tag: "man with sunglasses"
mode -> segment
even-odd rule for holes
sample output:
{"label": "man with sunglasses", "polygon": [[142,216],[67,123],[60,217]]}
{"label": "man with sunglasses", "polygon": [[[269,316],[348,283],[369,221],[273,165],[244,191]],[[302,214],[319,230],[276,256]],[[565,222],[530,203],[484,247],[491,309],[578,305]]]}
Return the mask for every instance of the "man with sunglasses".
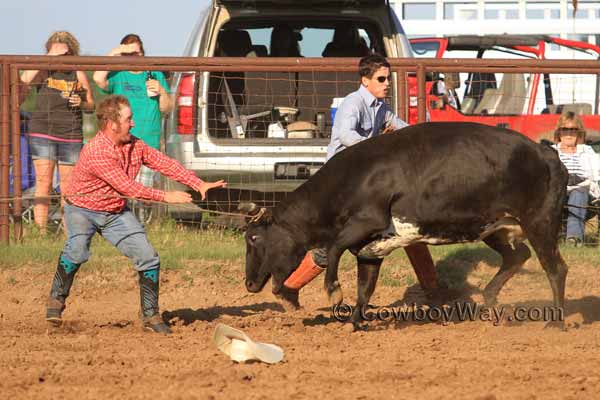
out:
{"label": "man with sunglasses", "polygon": [[385,58],[377,54],[373,54],[362,58],[359,63],[359,72],[361,84],[358,90],[347,95],[336,111],[331,138],[327,153],[327,160],[346,148],[359,142],[386,132],[406,127],[408,124],[396,116],[388,104],[383,100],[388,96],[390,88],[390,65]]}
{"label": "man with sunglasses", "polygon": [[[348,147],[367,139],[408,126],[408,124],[396,116],[390,107],[384,100],[388,95],[390,87],[390,65],[384,57],[376,54],[363,57],[359,62],[360,88],[346,96],[336,112],[331,138],[327,153],[327,160]],[[421,286],[426,293],[432,300],[440,296],[434,263],[426,245],[422,244],[415,244],[405,248]],[[290,278],[290,282],[294,282],[292,289],[299,289],[317,276],[327,265],[327,250],[323,248],[311,250],[311,257],[306,257]],[[383,259],[376,259],[362,260],[364,264],[378,270]]]}

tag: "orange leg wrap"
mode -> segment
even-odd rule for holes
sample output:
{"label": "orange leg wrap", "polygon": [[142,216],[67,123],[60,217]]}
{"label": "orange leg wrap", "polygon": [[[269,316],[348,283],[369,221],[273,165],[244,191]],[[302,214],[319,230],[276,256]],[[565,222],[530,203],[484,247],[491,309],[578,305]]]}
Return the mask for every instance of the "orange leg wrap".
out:
{"label": "orange leg wrap", "polygon": [[315,278],[322,272],[326,269],[321,267],[314,263],[312,256],[312,252],[310,250],[304,258],[300,264],[296,269],[287,279],[284,283],[284,286],[290,289],[299,290]]}

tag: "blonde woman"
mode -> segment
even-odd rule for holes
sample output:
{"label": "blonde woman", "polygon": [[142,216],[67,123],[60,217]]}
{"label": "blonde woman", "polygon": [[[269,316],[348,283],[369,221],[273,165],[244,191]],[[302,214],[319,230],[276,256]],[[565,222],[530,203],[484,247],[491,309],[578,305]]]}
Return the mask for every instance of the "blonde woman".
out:
{"label": "blonde woman", "polygon": [[582,121],[574,112],[568,112],[560,116],[554,136],[556,143],[553,147],[557,150],[561,160],[569,172],[568,195],[569,211],[567,221],[567,243],[576,246],[580,246],[583,240],[586,209],[590,194],[595,197],[600,196],[600,189],[598,185],[600,165],[600,159],[591,147],[585,144],[585,131]]}
{"label": "blonde woman", "polygon": [[560,143],[560,129],[569,129],[578,132],[577,144],[585,144],[586,138],[586,130],[582,121],[576,113],[569,111],[562,114],[559,118],[554,135],[554,143]]}
{"label": "blonde woman", "polygon": [[[25,84],[37,88],[36,106],[32,113],[28,134],[36,178],[34,209],[34,218],[42,233],[46,233],[49,203],[48,197],[51,190],[55,166],[58,166],[61,194],[70,184],[72,170],[79,156],[83,141],[82,110],[94,110],[94,101],[89,82],[83,71],[27,70],[21,74],[21,81]],[[49,56],[79,55],[79,42],[71,33],[64,31],[57,31],[49,37],[45,45],[46,51]]]}

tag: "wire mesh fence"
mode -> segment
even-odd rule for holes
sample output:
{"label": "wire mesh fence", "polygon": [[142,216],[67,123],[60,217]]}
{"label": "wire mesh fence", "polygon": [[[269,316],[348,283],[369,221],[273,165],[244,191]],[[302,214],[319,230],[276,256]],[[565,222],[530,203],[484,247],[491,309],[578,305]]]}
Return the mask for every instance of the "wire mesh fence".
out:
{"label": "wire mesh fence", "polygon": [[[139,218],[148,223],[164,215],[194,223],[235,220],[237,203],[248,200],[271,208],[314,174],[324,163],[337,107],[346,95],[358,88],[357,59],[285,59],[243,58],[212,59],[162,58],[114,59],[103,57],[65,57],[59,61],[45,57],[4,57],[2,67],[2,172],[0,226],[3,241],[8,241],[10,223],[15,226],[15,235],[20,236],[22,224],[32,225],[48,219],[50,226],[61,226],[61,201],[78,148],[95,136],[98,128],[91,101],[97,105],[108,93],[126,93],[132,103],[139,100],[142,105],[134,115],[135,126],[158,125],[149,136],[140,136],[205,180],[226,179],[229,188],[210,191],[204,201],[194,192],[194,203],[172,206],[131,202]],[[592,141],[600,129],[594,85],[600,67],[585,62],[579,65],[559,61],[463,60],[458,64],[452,60],[390,59],[393,73],[388,101],[402,118],[413,123],[429,118],[435,120],[472,121],[514,129],[536,140],[551,138],[561,113],[569,109],[581,115]],[[145,82],[150,79],[158,80],[170,100],[169,106],[154,113],[148,111],[151,105],[161,101],[146,93]],[[186,189],[176,182],[154,175],[138,176],[145,185],[167,190]],[[63,140],[52,151],[64,150],[55,162],[47,163],[46,148],[56,137]],[[94,71],[109,70],[107,90],[101,90],[94,81]],[[23,82],[23,72],[39,70],[36,81]],[[597,241],[597,229],[587,223],[592,243]],[[83,87],[78,70],[88,79],[89,87]],[[56,109],[52,106],[62,101],[67,103]]]}

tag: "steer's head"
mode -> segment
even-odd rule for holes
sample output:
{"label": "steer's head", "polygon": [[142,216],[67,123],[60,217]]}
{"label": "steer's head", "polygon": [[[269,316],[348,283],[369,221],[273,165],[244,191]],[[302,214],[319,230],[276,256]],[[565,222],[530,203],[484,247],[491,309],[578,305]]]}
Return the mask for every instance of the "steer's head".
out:
{"label": "steer's head", "polygon": [[246,243],[246,272],[245,282],[247,290],[254,293],[260,292],[264,287],[270,277],[272,277],[272,292],[297,307],[298,293],[284,287],[283,283],[298,265],[304,256],[305,250],[295,243],[290,233],[275,222],[269,210],[259,208],[253,203],[240,204],[239,209],[247,214],[247,226],[245,235]]}

